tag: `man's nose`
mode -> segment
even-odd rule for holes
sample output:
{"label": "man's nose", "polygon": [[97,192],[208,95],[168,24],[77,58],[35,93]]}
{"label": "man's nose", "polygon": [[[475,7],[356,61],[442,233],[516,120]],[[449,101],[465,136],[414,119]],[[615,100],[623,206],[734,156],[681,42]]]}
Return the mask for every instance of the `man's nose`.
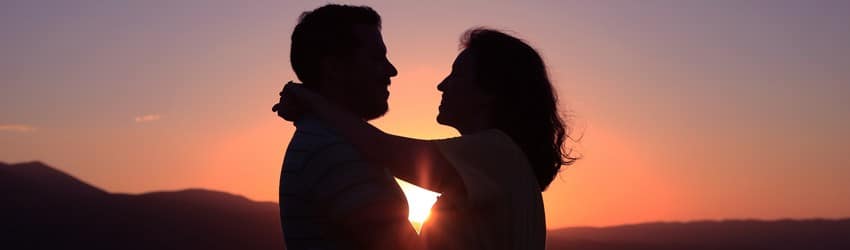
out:
{"label": "man's nose", "polygon": [[446,82],[447,77],[446,79],[443,79],[437,86],[438,91],[445,92]]}
{"label": "man's nose", "polygon": [[394,77],[398,75],[398,72],[396,68],[392,63],[387,60],[387,64],[388,66],[389,72],[388,72],[390,77]]}

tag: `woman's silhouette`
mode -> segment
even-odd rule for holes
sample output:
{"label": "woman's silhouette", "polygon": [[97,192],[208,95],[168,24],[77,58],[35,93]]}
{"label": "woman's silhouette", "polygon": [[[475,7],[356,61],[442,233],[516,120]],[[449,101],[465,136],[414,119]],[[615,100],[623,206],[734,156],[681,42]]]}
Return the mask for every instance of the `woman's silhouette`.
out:
{"label": "woman's silhouette", "polygon": [[576,159],[562,148],[567,135],[567,129],[558,112],[556,95],[549,80],[545,65],[538,53],[521,40],[501,32],[489,29],[473,29],[463,34],[462,49],[453,64],[451,73],[438,85],[442,98],[437,122],[458,129],[462,136],[439,140],[421,140],[387,134],[337,107],[300,85],[289,83],[281,94],[281,102],[273,109],[281,111],[281,115],[291,121],[301,115],[311,115],[326,121],[355,146],[374,166],[389,169],[393,175],[420,186],[442,193],[422,231],[421,241],[430,249],[545,249],[546,228],[541,192],[547,188],[561,167],[573,163]]}

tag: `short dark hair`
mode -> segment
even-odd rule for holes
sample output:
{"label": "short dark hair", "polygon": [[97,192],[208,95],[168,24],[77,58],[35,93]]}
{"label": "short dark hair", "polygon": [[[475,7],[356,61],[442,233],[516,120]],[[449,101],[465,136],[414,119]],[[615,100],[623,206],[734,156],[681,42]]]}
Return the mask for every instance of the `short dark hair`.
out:
{"label": "short dark hair", "polygon": [[473,56],[475,65],[475,81],[482,90],[495,98],[494,125],[513,139],[526,155],[532,167],[541,190],[545,190],[563,166],[571,165],[577,158],[563,148],[569,131],[558,111],[557,96],[550,81],[543,59],[531,46],[519,39],[496,30],[481,28],[476,28],[467,31],[461,38],[462,47]]}
{"label": "short dark hair", "polygon": [[365,6],[356,6],[328,4],[311,11],[302,13],[292,34],[291,40],[290,63],[297,77],[303,82],[308,84],[317,80],[320,73],[319,68],[321,59],[329,56],[338,57],[349,55],[360,45],[353,31],[355,25],[366,25],[381,28],[381,18],[372,8]]}

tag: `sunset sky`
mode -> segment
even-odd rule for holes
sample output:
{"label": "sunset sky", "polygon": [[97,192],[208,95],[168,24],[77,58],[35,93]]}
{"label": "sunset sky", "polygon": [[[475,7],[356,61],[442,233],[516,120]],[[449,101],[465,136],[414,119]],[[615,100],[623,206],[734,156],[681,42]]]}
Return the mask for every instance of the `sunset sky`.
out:
{"label": "sunset sky", "polygon": [[[383,36],[399,75],[392,81],[389,113],[373,123],[388,132],[418,138],[446,138],[458,133],[435,122],[440,95],[435,86],[446,76],[458,51],[458,38],[468,27],[483,26],[503,29],[525,39],[543,55],[561,100],[560,105],[580,142],[570,145],[584,158],[563,171],[544,195],[548,227],[616,225],[635,222],[738,218],[774,218],[850,217],[850,14],[850,1],[484,1],[459,3],[452,1],[384,1],[351,2],[371,6],[383,16]],[[285,81],[296,79],[289,65],[290,35],[300,13],[324,4],[320,1],[1,1],[0,15],[0,161],[10,163],[39,160],[112,192],[135,193],[196,187],[226,191],[262,201],[277,201],[279,173],[284,152],[295,128],[269,111]]]}

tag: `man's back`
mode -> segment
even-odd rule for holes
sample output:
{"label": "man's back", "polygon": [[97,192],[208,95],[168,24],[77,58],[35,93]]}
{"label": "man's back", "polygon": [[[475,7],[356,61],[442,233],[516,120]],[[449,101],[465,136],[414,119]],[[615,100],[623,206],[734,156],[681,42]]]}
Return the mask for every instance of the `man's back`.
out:
{"label": "man's back", "polygon": [[287,249],[293,250],[304,249],[365,249],[388,248],[398,249],[405,248],[415,241],[416,235],[407,220],[408,209],[405,197],[391,176],[384,170],[367,165],[353,147],[315,119],[306,118],[296,122],[296,131],[287,149],[281,176],[279,193],[282,225]]}

